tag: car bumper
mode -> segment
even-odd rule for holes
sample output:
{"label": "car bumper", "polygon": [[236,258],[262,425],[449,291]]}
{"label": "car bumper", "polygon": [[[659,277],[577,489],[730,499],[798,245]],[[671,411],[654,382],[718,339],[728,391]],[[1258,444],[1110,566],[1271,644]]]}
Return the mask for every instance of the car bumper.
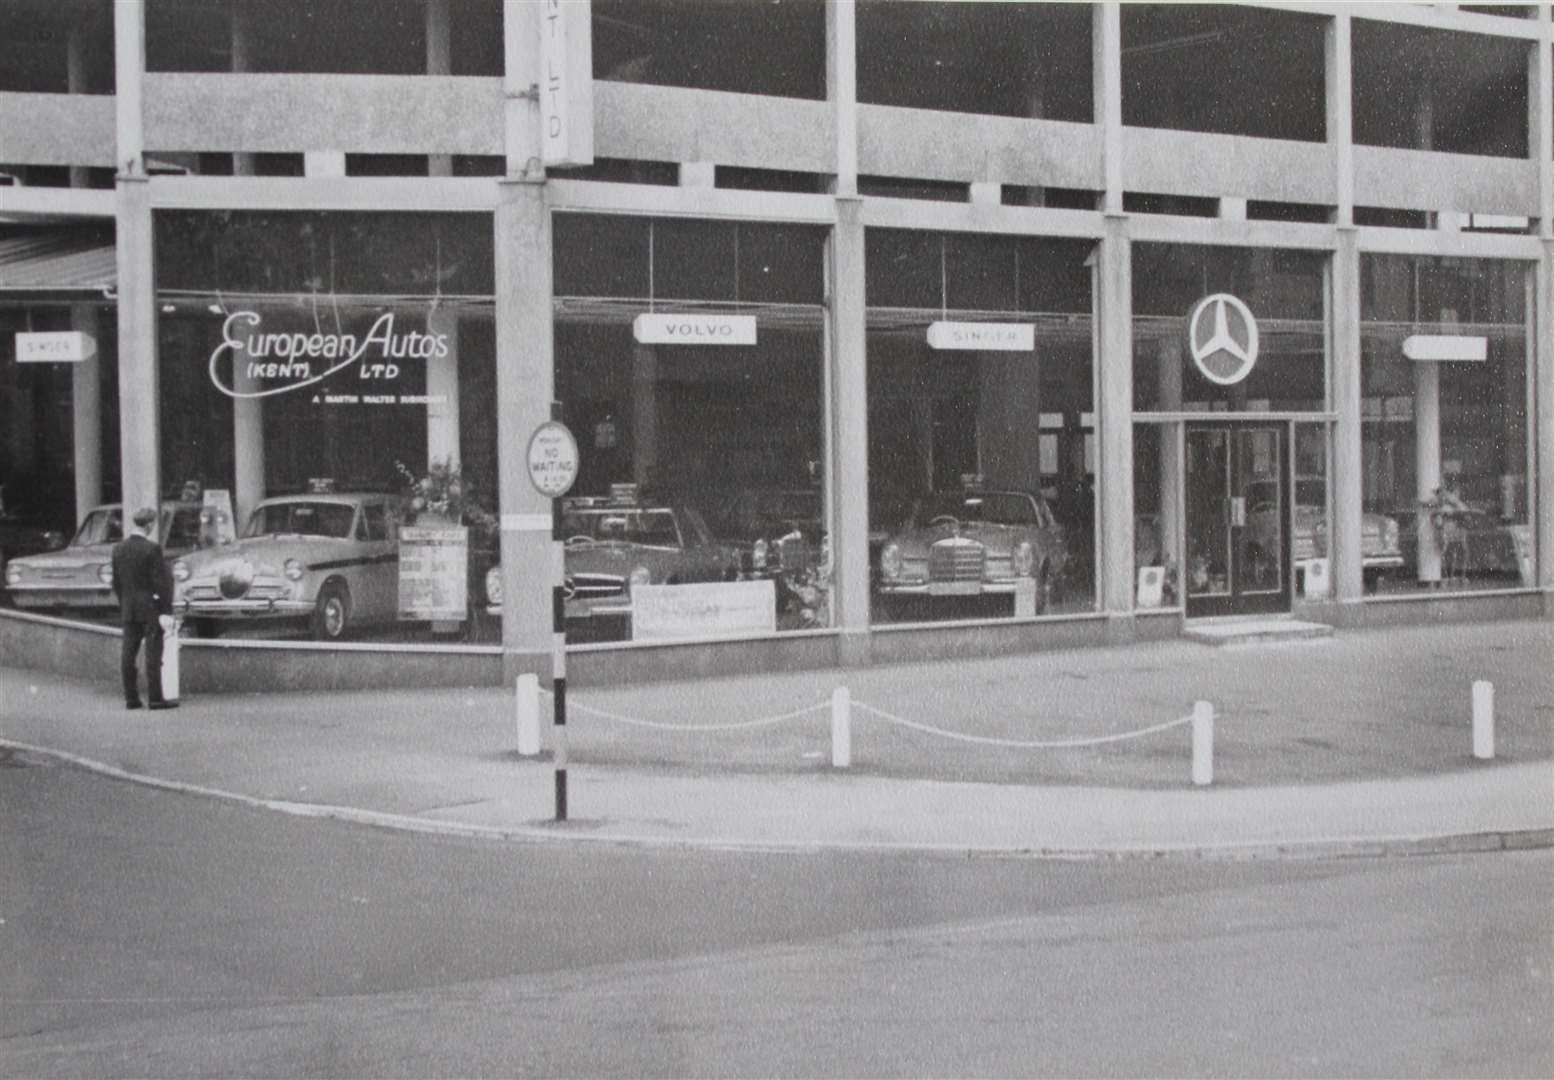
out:
{"label": "car bumper", "polygon": [[19,585],[8,587],[8,592],[14,604],[20,608],[43,608],[56,607],[112,609],[119,607],[119,601],[108,588],[99,588]]}
{"label": "car bumper", "polygon": [[295,617],[311,614],[315,604],[305,600],[277,599],[265,600],[183,601],[175,603],[175,611],[180,615],[199,618],[244,619]]}

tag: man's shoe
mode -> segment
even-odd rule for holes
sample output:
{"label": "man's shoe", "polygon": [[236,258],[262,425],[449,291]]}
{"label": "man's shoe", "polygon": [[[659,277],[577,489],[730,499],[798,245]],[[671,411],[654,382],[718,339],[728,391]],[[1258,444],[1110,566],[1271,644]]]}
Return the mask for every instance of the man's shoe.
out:
{"label": "man's shoe", "polygon": [[137,710],[143,708],[142,702],[138,701],[128,701],[125,706],[127,710]]}
{"label": "man's shoe", "polygon": [[166,701],[152,702],[148,707],[153,710],[175,709],[179,707],[179,702],[175,700],[173,701]]}

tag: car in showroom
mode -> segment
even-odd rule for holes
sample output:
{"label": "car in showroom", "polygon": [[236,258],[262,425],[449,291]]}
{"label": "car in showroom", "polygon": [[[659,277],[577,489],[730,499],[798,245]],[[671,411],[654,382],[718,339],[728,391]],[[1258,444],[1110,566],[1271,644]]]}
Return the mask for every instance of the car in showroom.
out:
{"label": "car in showroom", "polygon": [[173,561],[175,612],[190,619],[196,633],[212,636],[231,623],[270,620],[305,623],[316,640],[338,641],[359,627],[395,621],[398,615],[398,528],[401,518],[401,497],[390,493],[325,493],[272,497],[257,504],[239,538],[233,542],[193,552]]}
{"label": "car in showroom", "polygon": [[[1529,527],[1508,524],[1499,517],[1479,507],[1470,505],[1450,512],[1436,511],[1431,527],[1436,530],[1442,580],[1473,578],[1518,579],[1521,584],[1531,585],[1531,563],[1523,564],[1514,530]],[[1418,537],[1417,510],[1395,511],[1401,530],[1401,558],[1408,574],[1418,575]],[[1530,550],[1530,537],[1522,549]]]}
{"label": "car in showroom", "polygon": [[828,551],[822,494],[818,488],[752,488],[733,494],[707,515],[709,525],[720,541],[732,547],[738,555],[740,580],[771,579],[775,584],[778,615],[814,606],[814,589],[827,572]]}
{"label": "car in showroom", "polygon": [[59,528],[59,523],[24,507],[14,507],[7,504],[0,511],[0,575],[10,560],[59,550],[64,547],[70,534],[69,528]]}
{"label": "car in showroom", "polygon": [[[561,522],[564,541],[565,615],[569,622],[628,618],[631,611],[631,589],[636,586],[739,580],[741,563],[738,548],[716,539],[701,512],[684,503],[640,499],[630,485],[619,485],[609,497],[574,497],[563,499]],[[503,600],[500,564],[487,571],[485,586],[488,614],[500,615]]]}
{"label": "car in showroom", "polygon": [[904,525],[885,540],[880,552],[878,591],[886,600],[922,597],[931,602],[960,597],[1015,596],[1026,582],[1033,592],[1033,613],[1045,613],[1068,558],[1064,531],[1040,493],[1011,490],[987,490],[973,484],[962,490],[932,492],[918,499]]}
{"label": "car in showroom", "polygon": [[[70,609],[108,611],[118,608],[119,601],[113,591],[112,553],[114,546],[124,538],[122,507],[118,504],[107,504],[91,509],[68,544],[60,550],[10,560],[4,569],[8,595],[15,607],[27,609]],[[161,505],[157,536],[169,561],[196,548],[201,534],[200,503],[165,500]]]}
{"label": "car in showroom", "polygon": [[[1297,567],[1312,559],[1329,557],[1325,481],[1319,477],[1296,477],[1291,559]],[[1361,523],[1361,550],[1362,572],[1367,586],[1374,586],[1381,578],[1404,565],[1398,520],[1386,515],[1365,511]],[[1278,499],[1274,481],[1257,481],[1248,485],[1248,523],[1254,537],[1254,558],[1265,551],[1271,559],[1277,553],[1280,524],[1277,519]]]}

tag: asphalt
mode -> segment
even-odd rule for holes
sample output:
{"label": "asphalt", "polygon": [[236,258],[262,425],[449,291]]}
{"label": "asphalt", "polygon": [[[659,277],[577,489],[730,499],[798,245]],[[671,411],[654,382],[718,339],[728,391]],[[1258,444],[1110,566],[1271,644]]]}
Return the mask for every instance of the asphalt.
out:
{"label": "asphalt", "polygon": [[[600,843],[778,849],[861,848],[1064,857],[1350,857],[1554,847],[1554,622],[1537,621],[1345,631],[1323,639],[1218,647],[1183,641],[797,674],[735,676],[570,692],[566,730],[566,821],[556,820],[558,744],[544,696],[541,753],[522,756],[513,689],[199,695],[166,712],[124,711],[108,671],[80,681],[0,665],[0,760],[66,761],[116,777],[303,815],[341,818],[384,827],[545,843]],[[1194,783],[1191,711],[1201,699],[1215,712],[1211,784]],[[1494,757],[1473,754],[1472,685],[1478,679],[1494,684]],[[844,687],[851,701],[848,767],[833,764],[833,698]]]}

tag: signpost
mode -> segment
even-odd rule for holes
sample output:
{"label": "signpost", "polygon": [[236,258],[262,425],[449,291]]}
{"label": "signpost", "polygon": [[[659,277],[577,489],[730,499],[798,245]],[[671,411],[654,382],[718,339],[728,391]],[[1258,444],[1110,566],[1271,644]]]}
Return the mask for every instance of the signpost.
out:
{"label": "signpost", "polygon": [[565,625],[564,555],[562,524],[562,498],[571,488],[577,477],[579,460],[577,443],[571,432],[560,420],[560,403],[552,402],[551,419],[536,429],[528,444],[527,458],[530,480],[537,491],[552,500],[552,546],[555,577],[552,588],[553,627],[552,668],[556,744],[554,756],[555,820],[564,821],[567,816],[567,771],[565,657],[566,640]]}

